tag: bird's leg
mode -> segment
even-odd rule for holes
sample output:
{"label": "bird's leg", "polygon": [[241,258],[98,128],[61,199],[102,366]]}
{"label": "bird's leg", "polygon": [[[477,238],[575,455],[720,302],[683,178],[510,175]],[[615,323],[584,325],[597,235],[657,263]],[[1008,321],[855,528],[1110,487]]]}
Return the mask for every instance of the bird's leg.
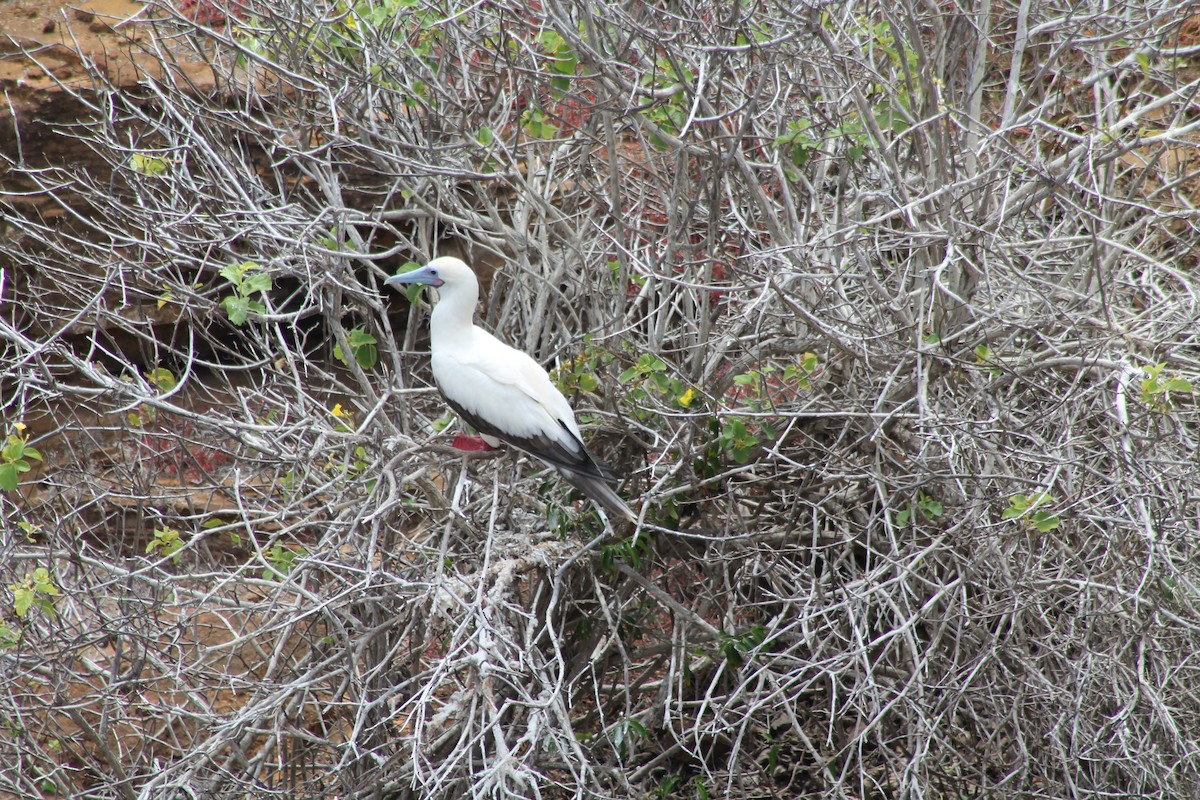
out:
{"label": "bird's leg", "polygon": [[464,457],[462,466],[457,479],[452,497],[451,506],[451,510],[460,515],[462,514],[462,501],[465,493],[468,487],[469,477],[469,471],[466,457]]}
{"label": "bird's leg", "polygon": [[[500,470],[503,465],[508,478],[502,500],[504,504],[503,517],[506,522],[512,523],[512,513],[518,502],[518,494],[516,490],[516,485],[520,478],[520,468],[521,452],[513,447],[497,447],[490,449],[497,459],[495,465],[495,477],[496,485],[500,485]],[[498,496],[497,501],[502,501]]]}
{"label": "bird's leg", "polygon": [[499,460],[497,460],[493,472],[493,488],[491,510],[489,517],[487,542],[489,546],[494,539],[495,530],[498,517],[500,500],[501,495],[500,488]]}

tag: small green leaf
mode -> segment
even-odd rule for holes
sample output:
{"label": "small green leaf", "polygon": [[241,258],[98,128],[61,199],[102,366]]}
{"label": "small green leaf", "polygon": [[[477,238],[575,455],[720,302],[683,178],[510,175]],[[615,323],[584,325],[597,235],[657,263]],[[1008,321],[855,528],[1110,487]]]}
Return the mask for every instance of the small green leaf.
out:
{"label": "small green leaf", "polygon": [[248,317],[250,310],[250,301],[247,297],[231,295],[224,298],[221,303],[225,310],[230,321],[235,325],[239,326],[245,323]]}
{"label": "small green leaf", "polygon": [[1060,519],[1056,516],[1044,511],[1038,511],[1033,513],[1030,518],[1030,523],[1037,531],[1045,533],[1058,528],[1060,525]]}
{"label": "small green leaf", "polygon": [[1169,392],[1190,393],[1194,390],[1191,382],[1185,379],[1178,377],[1167,379],[1163,386],[1164,390]]}
{"label": "small green leaf", "polygon": [[737,669],[744,665],[745,661],[734,640],[726,640],[719,647],[722,656],[731,668]]}
{"label": "small green leaf", "polygon": [[154,369],[147,373],[147,380],[158,388],[168,392],[175,388],[176,384],[176,379],[171,370],[159,367]]}
{"label": "small green leaf", "polygon": [[1060,524],[1060,518],[1047,510],[1039,510],[1039,507],[1054,503],[1056,498],[1047,492],[1043,491],[1028,495],[1020,494],[1013,495],[1010,499],[1010,504],[1002,513],[1002,519],[1022,520],[1026,526],[1040,532],[1046,532],[1058,528]]}
{"label": "small green leaf", "polygon": [[15,464],[11,463],[0,464],[0,489],[8,492],[12,492],[16,490],[18,486],[18,470]]}
{"label": "small green leaf", "polygon": [[271,275],[265,272],[256,272],[245,277],[240,288],[242,294],[248,296],[258,292],[264,292],[272,288],[273,283]]}
{"label": "small green leaf", "polygon": [[159,549],[163,557],[171,558],[173,562],[178,563],[181,559],[180,551],[184,548],[185,541],[179,531],[169,527],[157,528],[153,531],[153,537],[146,547],[146,554],[152,554]]}
{"label": "small green leaf", "polygon": [[295,560],[299,557],[306,554],[305,550],[294,551],[276,543],[265,553],[269,566],[263,569],[261,574],[263,579],[270,580],[282,580],[290,571]]}
{"label": "small green leaf", "polygon": [[18,436],[14,435],[9,435],[3,448],[0,452],[0,458],[8,462],[20,460],[25,450],[25,440]]}
{"label": "small green leaf", "polygon": [[377,345],[377,339],[363,328],[355,328],[348,332],[348,338],[351,349],[359,365],[365,369],[371,369],[378,361]]}
{"label": "small green leaf", "polygon": [[139,153],[135,153],[130,158],[130,168],[135,172],[139,174],[151,177],[160,177],[168,172],[169,162],[165,159],[160,157],[147,155]]}
{"label": "small green leaf", "polygon": [[241,286],[243,277],[245,270],[245,264],[233,264],[225,266],[219,271],[219,275],[226,279],[230,283],[237,287]]}
{"label": "small green leaf", "polygon": [[14,595],[14,611],[19,618],[25,618],[33,604],[35,597],[32,588],[24,585],[15,585],[10,587]]}

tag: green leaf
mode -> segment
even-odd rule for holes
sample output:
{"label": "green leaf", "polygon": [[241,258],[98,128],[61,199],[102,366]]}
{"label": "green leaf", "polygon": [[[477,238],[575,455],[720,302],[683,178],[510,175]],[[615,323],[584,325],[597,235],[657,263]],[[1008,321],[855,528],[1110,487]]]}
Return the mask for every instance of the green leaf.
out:
{"label": "green leaf", "polygon": [[130,157],[130,168],[139,174],[151,177],[159,177],[163,175],[168,171],[169,163],[166,159],[155,156],[149,156],[144,154],[136,153]]}
{"label": "green leaf", "polygon": [[305,555],[306,551],[302,548],[297,552],[276,543],[266,553],[266,558],[270,565],[262,570],[262,578],[268,580],[282,580],[290,571],[295,560],[299,557]]}
{"label": "green leaf", "polygon": [[1060,519],[1056,516],[1044,511],[1037,511],[1030,518],[1030,524],[1039,532],[1045,533],[1058,528],[1060,525]]}
{"label": "green leaf", "polygon": [[25,448],[25,440],[15,435],[10,435],[7,439],[4,447],[0,452],[0,458],[7,462],[17,461],[21,458]]}
{"label": "green leaf", "polygon": [[722,656],[731,668],[736,669],[744,665],[745,661],[734,640],[730,639],[723,642],[719,648]]}
{"label": "green leaf", "polygon": [[378,362],[377,339],[363,328],[355,328],[348,332],[349,344],[358,364],[365,369],[371,369]]}
{"label": "green leaf", "polygon": [[248,296],[258,292],[264,292],[272,288],[273,283],[271,275],[265,272],[256,272],[245,277],[240,289],[242,294]]}
{"label": "green leaf", "polygon": [[147,373],[147,380],[158,388],[168,392],[175,388],[176,384],[176,379],[171,370],[159,367],[154,369]]}
{"label": "green leaf", "polygon": [[1183,378],[1176,377],[1167,380],[1163,385],[1163,389],[1169,392],[1190,393],[1194,390],[1191,382]]}
{"label": "green leaf", "polygon": [[234,264],[228,265],[219,271],[219,275],[235,286],[240,287],[242,282],[243,276],[246,270],[246,266],[244,262],[242,265]]}
{"label": "green leaf", "polygon": [[239,326],[245,323],[249,314],[251,301],[245,297],[232,295],[222,299],[221,304],[225,310],[230,321],[235,325]]}
{"label": "green leaf", "polygon": [[1039,506],[1055,503],[1056,498],[1048,492],[1042,491],[1028,495],[1020,494],[1013,495],[1010,499],[1010,504],[1002,513],[1002,519],[1021,519],[1026,526],[1041,532],[1046,532],[1058,528],[1061,524],[1060,519],[1049,511],[1037,510]]}
{"label": "green leaf", "polygon": [[16,490],[18,485],[18,471],[16,465],[12,463],[0,464],[0,489],[8,492],[12,492]]}
{"label": "green leaf", "polygon": [[33,604],[35,597],[33,589],[28,586],[19,584],[10,587],[14,595],[14,611],[19,618],[25,618]]}
{"label": "green leaf", "polygon": [[39,567],[34,570],[33,577],[33,583],[36,592],[44,594],[56,596],[60,594],[60,590],[53,582],[48,569],[44,567]]}
{"label": "green leaf", "polygon": [[944,509],[941,503],[923,496],[918,501],[918,506],[925,515],[931,518],[936,518],[942,516]]}

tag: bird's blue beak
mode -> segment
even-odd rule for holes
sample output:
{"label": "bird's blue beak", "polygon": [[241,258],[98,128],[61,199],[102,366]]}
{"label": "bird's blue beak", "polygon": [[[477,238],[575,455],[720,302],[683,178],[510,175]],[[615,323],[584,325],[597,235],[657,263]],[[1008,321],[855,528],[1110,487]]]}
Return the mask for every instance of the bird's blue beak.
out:
{"label": "bird's blue beak", "polygon": [[436,287],[442,286],[444,282],[435,271],[426,266],[390,277],[385,281],[385,285],[398,287],[403,284],[411,284],[426,285]]}

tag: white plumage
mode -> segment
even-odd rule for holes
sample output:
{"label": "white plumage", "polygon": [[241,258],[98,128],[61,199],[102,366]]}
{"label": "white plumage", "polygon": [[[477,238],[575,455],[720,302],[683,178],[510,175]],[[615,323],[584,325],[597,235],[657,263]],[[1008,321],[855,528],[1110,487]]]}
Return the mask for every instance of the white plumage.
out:
{"label": "white plumage", "polygon": [[505,344],[472,322],[479,292],[477,279],[470,267],[458,258],[442,257],[415,271],[396,275],[386,281],[387,285],[418,284],[438,287],[440,296],[431,316],[431,361],[434,378],[445,400],[494,447],[502,441],[544,461],[595,502],[629,520],[637,518],[611,487],[617,476],[587,452],[569,403],[553,384],[545,370],[532,357]]}

